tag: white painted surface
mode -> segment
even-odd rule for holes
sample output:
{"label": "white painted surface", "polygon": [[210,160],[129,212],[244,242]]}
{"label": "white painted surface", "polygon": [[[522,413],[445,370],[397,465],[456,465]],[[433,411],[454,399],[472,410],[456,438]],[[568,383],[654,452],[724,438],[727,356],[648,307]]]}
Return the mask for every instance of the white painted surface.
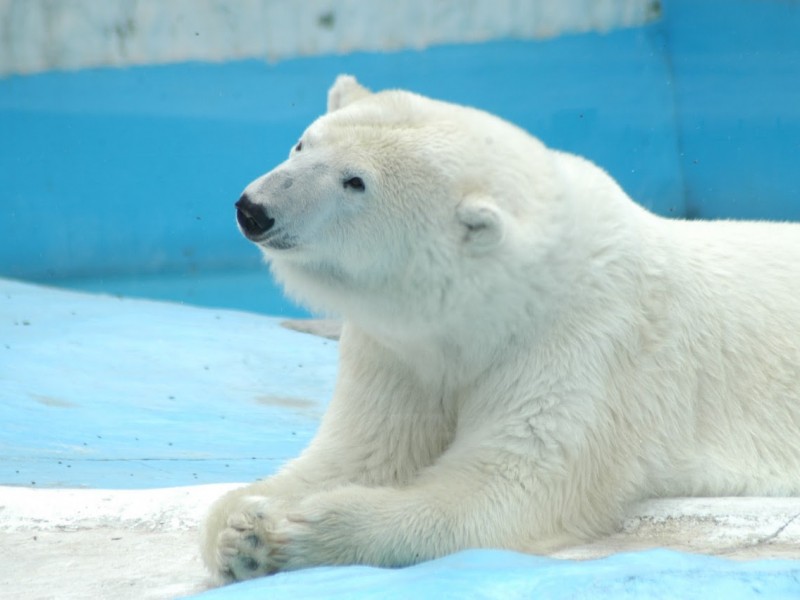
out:
{"label": "white painted surface", "polygon": [[[146,490],[65,490],[0,487],[0,589],[4,597],[20,600],[54,598],[61,600],[89,598],[142,599],[173,598],[206,590],[213,585],[200,562],[197,528],[211,501],[236,484],[223,484]],[[620,532],[598,542],[560,552],[558,558],[589,559],[625,551],[659,547],[739,559],[768,558],[800,558],[800,498],[688,498],[655,500],[640,504],[625,521]]]}
{"label": "white painted surface", "polygon": [[337,0],[171,0],[167,3],[160,0],[0,0],[0,75],[109,65],[154,64],[193,60],[214,61],[247,58],[276,60],[290,57],[350,52],[358,50],[390,50],[426,47],[437,44],[481,41],[504,38],[537,39],[575,32],[600,31],[639,25],[658,17],[659,3],[654,0]]}
{"label": "white painted surface", "polygon": [[120,528],[144,531],[194,531],[213,500],[241,484],[211,484],[207,485],[135,490],[45,489],[0,486],[0,531],[77,531],[102,528]]}

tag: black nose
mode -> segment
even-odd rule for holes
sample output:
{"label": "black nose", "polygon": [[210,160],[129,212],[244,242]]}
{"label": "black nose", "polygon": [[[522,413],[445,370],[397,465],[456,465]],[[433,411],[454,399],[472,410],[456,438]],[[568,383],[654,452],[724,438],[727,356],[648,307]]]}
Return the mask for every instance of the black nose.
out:
{"label": "black nose", "polygon": [[237,209],[237,223],[246,237],[251,240],[257,240],[272,228],[274,224],[274,219],[269,217],[264,207],[251,201],[247,194],[243,194],[235,205]]}

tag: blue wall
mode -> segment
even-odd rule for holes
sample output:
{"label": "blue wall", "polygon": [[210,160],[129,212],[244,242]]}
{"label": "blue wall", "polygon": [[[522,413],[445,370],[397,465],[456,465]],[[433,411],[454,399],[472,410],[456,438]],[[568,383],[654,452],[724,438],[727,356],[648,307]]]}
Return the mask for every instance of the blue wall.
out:
{"label": "blue wall", "polygon": [[246,183],[282,160],[304,127],[324,109],[326,89],[338,72],[352,72],[371,88],[403,87],[441,98],[479,106],[520,124],[552,146],[585,155],[607,169],[637,201],[662,214],[695,217],[800,218],[800,3],[747,0],[670,0],[664,3],[663,18],[651,26],[608,33],[566,36],[542,42],[507,41],[398,52],[297,59],[270,64],[257,61],[91,70],[0,79],[0,275],[52,282],[73,278],[253,269],[261,262],[257,251],[240,237],[234,225],[232,204]]}
{"label": "blue wall", "polygon": [[669,0],[666,4],[666,17],[662,25],[671,67],[680,144],[680,154],[688,217],[790,220],[800,220],[800,2],[769,0]]}

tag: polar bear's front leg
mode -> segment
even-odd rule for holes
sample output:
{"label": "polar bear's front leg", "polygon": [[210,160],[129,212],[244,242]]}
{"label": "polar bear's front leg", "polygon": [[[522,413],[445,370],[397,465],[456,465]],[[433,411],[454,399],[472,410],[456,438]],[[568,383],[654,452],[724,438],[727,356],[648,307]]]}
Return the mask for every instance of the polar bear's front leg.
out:
{"label": "polar bear's front leg", "polygon": [[[545,553],[575,542],[580,539],[565,529],[562,517],[580,512],[580,507],[564,505],[572,501],[556,481],[540,479],[516,457],[488,457],[476,455],[468,457],[461,467],[433,467],[425,471],[418,482],[404,488],[349,486],[316,494],[307,498],[269,533],[271,548],[270,562],[281,571],[322,565],[361,564],[389,567],[406,566],[469,548],[498,548]],[[499,469],[496,464],[498,460],[504,463]]]}
{"label": "polar bear's front leg", "polygon": [[287,514],[294,513],[305,499],[329,490],[355,485],[370,487],[406,485],[417,477],[419,471],[433,463],[450,441],[453,425],[433,393],[417,382],[414,376],[387,356],[387,351],[360,334],[346,329],[342,339],[340,375],[336,391],[316,437],[300,457],[290,462],[275,476],[230,492],[215,503],[206,520],[203,530],[202,551],[204,560],[211,572],[225,580],[245,579],[271,573],[280,568],[272,554],[273,533],[280,530],[279,523],[288,523]]}
{"label": "polar bear's front leg", "polygon": [[[291,462],[277,475],[227,493],[212,506],[202,531],[202,551],[204,561],[212,573],[224,581],[241,580],[273,573],[282,568],[281,560],[274,555],[274,540],[282,525],[289,522],[289,515],[296,513],[306,498],[318,496],[327,490],[355,488],[358,484],[390,485],[399,483],[391,477],[397,471],[389,461],[393,454],[377,444],[377,440],[385,440],[386,436],[374,436],[376,443],[342,444],[336,440],[349,440],[348,436],[327,434],[327,429],[323,428],[311,446],[297,459]],[[350,431],[350,439],[359,437],[356,432]],[[382,454],[386,456],[386,460],[378,460]]]}

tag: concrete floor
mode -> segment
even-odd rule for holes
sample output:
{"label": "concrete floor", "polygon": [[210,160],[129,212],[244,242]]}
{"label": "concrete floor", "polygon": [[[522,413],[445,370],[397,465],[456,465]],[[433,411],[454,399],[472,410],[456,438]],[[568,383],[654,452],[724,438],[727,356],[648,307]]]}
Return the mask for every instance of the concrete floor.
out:
{"label": "concrete floor", "polygon": [[[551,561],[500,551],[468,552],[398,571],[348,567],[296,572],[207,592],[212,585],[198,557],[197,527],[210,503],[231,486],[266,476],[308,444],[331,394],[336,370],[336,341],[283,328],[279,320],[250,314],[67,292],[0,280],[0,597],[17,599],[174,598],[206,592],[213,598],[280,597],[360,596],[447,596],[448,585],[465,585],[468,593],[542,595],[537,585],[550,572],[549,594],[582,594],[605,580],[610,596],[662,597],[678,590],[733,589],[738,599],[757,592],[763,597],[800,597],[800,498],[666,499],[637,505],[618,533],[595,543],[562,551],[556,557],[581,561],[611,555],[606,562]],[[695,554],[649,554],[643,551],[657,546]],[[698,554],[722,556],[745,562],[709,562]],[[327,324],[324,333],[335,338],[335,328]],[[761,558],[791,561],[749,562]],[[646,589],[629,583],[646,581]]]}
{"label": "concrete floor", "polygon": [[[197,528],[202,516],[215,498],[235,485],[224,484],[143,490],[48,490],[12,487],[0,487],[0,588],[4,597],[22,600],[112,598],[120,600],[177,598],[197,594],[215,587],[200,561]],[[663,548],[740,560],[775,558],[800,560],[800,498],[741,498],[695,499],[688,498],[651,501],[637,506],[616,534],[594,543],[558,552],[556,558],[584,560],[654,548]],[[237,597],[235,587],[229,587],[231,598]],[[800,562],[795,563],[796,573],[800,578]]]}

